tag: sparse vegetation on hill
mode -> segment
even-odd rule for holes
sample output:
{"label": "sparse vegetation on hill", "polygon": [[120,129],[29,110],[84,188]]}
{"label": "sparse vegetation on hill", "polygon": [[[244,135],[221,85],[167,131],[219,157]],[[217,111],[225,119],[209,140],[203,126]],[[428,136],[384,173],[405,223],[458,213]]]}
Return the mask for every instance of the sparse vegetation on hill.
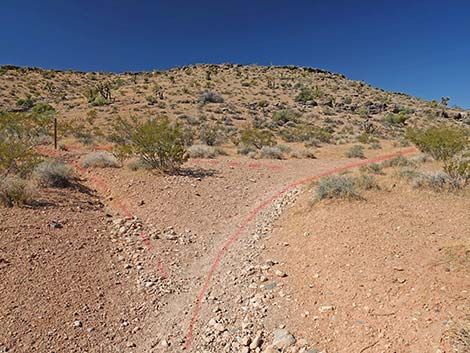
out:
{"label": "sparse vegetation on hill", "polygon": [[407,137],[420,149],[424,152],[429,154],[437,160],[447,160],[465,149],[469,144],[469,139],[470,131],[459,128],[454,128],[443,126],[433,126],[424,130],[410,129],[407,130]]}
{"label": "sparse vegetation on hill", "polygon": [[4,111],[55,113],[59,118],[59,130],[61,137],[72,136],[83,144],[93,144],[114,133],[114,121],[120,117],[127,120],[133,117],[141,122],[152,116],[167,116],[170,121],[180,121],[182,130],[186,132],[193,131],[193,137],[185,140],[194,143],[214,144],[235,141],[234,136],[241,134],[247,124],[256,129],[269,131],[276,139],[280,138],[287,142],[303,142],[310,147],[328,143],[344,143],[358,141],[362,143],[372,143],[378,138],[396,138],[402,136],[406,127],[417,127],[421,129],[439,122],[447,126],[463,126],[470,116],[467,111],[457,108],[450,108],[447,97],[441,104],[430,102],[400,93],[387,92],[358,81],[349,80],[342,75],[322,70],[289,66],[285,67],[270,67],[224,64],[186,66],[165,71],[115,74],[98,72],[90,73],[47,70],[6,66],[1,67],[0,86],[0,105]]}

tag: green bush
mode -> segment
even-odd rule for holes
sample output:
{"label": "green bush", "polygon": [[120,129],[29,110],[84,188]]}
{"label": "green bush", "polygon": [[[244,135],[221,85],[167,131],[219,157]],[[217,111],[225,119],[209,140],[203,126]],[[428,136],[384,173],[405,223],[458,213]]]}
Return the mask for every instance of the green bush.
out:
{"label": "green bush", "polygon": [[306,126],[302,124],[298,124],[297,126],[284,127],[280,132],[281,137],[284,141],[289,142],[306,142],[306,144],[312,146],[316,146],[320,142],[327,143],[331,142],[332,134],[328,129],[319,127],[311,126]]}
{"label": "green bush", "polygon": [[14,177],[5,177],[0,179],[0,203],[7,207],[19,206],[31,204],[34,198],[35,194],[35,189],[29,181],[20,178]]}
{"label": "green bush", "polygon": [[19,99],[16,102],[17,107],[24,111],[30,110],[34,106],[34,102],[33,98],[29,95],[27,97]]}
{"label": "green bush", "polygon": [[301,92],[296,96],[294,100],[297,102],[305,103],[309,101],[314,101],[314,100],[316,97],[313,91],[310,89],[303,87],[305,88],[301,88]]}
{"label": "green bush", "polygon": [[283,125],[288,122],[296,122],[300,116],[300,114],[288,109],[283,109],[285,110],[280,110],[273,113],[273,121],[279,125]]}
{"label": "green bush", "polygon": [[135,131],[132,135],[131,140],[134,152],[145,162],[154,169],[158,169],[165,172],[175,172],[187,159],[183,133],[181,129],[178,125],[172,125],[166,117],[161,119],[151,120],[137,126]]}
{"label": "green bush", "polygon": [[73,172],[72,168],[68,165],[60,161],[54,160],[49,160],[41,163],[37,166],[34,172],[35,179],[38,181],[39,185],[46,187],[67,187],[70,183],[73,176]]}
{"label": "green bush", "polygon": [[406,132],[406,137],[414,143],[422,152],[430,154],[435,160],[447,160],[465,149],[469,145],[467,133],[461,128],[457,128],[442,126],[433,126],[424,130],[412,129],[408,129]]}
{"label": "green bush", "polygon": [[34,168],[41,160],[40,155],[36,152],[35,147],[38,143],[38,138],[46,133],[44,125],[46,121],[38,119],[36,115],[29,115],[22,113],[0,113],[0,176],[15,175],[22,177],[26,177],[30,175]]}
{"label": "green bush", "polygon": [[253,147],[257,149],[260,149],[265,146],[274,146],[276,143],[274,136],[271,132],[267,130],[263,130],[247,127],[240,132],[240,143],[244,146],[248,148]]}
{"label": "green bush", "polygon": [[408,117],[404,111],[400,111],[400,112],[396,114],[390,113],[385,116],[384,121],[386,123],[390,125],[404,125]]}
{"label": "green bush", "polygon": [[346,157],[351,158],[365,158],[364,151],[364,147],[360,145],[354,145],[356,146],[352,146],[346,153]]}

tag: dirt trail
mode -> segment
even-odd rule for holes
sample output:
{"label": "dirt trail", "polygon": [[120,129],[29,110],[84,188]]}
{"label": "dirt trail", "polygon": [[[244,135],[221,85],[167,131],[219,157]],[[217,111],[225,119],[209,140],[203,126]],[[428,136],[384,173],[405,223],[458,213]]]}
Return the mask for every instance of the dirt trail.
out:
{"label": "dirt trail", "polygon": [[[275,162],[271,161],[254,162],[242,160],[235,165],[227,160],[222,160],[216,165],[211,165],[209,160],[198,163],[202,167],[208,167],[214,171],[214,175],[210,177],[173,177],[151,176],[143,173],[137,177],[130,177],[126,175],[109,175],[107,171],[99,171],[98,176],[103,179],[108,179],[111,190],[129,190],[113,197],[124,198],[138,217],[149,228],[163,229],[171,226],[176,234],[174,241],[164,238],[152,241],[170,276],[169,283],[178,289],[170,295],[162,299],[161,309],[143,330],[148,333],[149,340],[142,345],[142,352],[149,351],[147,347],[163,341],[177,348],[184,341],[198,295],[207,274],[222,246],[258,204],[274,195],[290,183],[350,163],[350,161],[328,161],[324,160]],[[221,262],[220,266],[211,282],[206,298],[215,297],[212,293],[221,292],[221,296],[217,295],[217,300],[210,299],[218,308],[213,307],[204,301],[197,322],[189,351],[195,351],[201,343],[201,328],[206,326],[212,316],[211,312],[222,307],[225,315],[229,312],[238,313],[240,305],[238,298],[244,292],[243,283],[237,283],[236,274],[245,268],[247,260],[243,258],[245,251],[253,251],[250,236],[256,229],[256,221],[245,230],[244,235]]]}
{"label": "dirt trail", "polygon": [[[257,161],[229,157],[220,159],[192,161],[186,166],[193,171],[185,175],[172,176],[154,175],[147,172],[133,172],[126,169],[95,169],[84,172],[84,183],[97,187],[105,206],[102,216],[109,215],[109,240],[101,240],[110,246],[106,253],[111,255],[112,271],[109,280],[115,282],[121,294],[104,293],[104,300],[111,300],[116,311],[108,316],[107,328],[93,338],[102,337],[102,341],[93,341],[91,351],[116,352],[166,352],[180,351],[185,347],[188,352],[273,352],[267,348],[273,339],[271,332],[281,324],[285,324],[310,340],[315,338],[281,316],[282,309],[291,310],[291,305],[280,306],[278,296],[285,297],[282,287],[283,274],[276,272],[280,265],[277,261],[266,261],[266,248],[273,244],[269,242],[273,223],[295,200],[303,189],[293,188],[271,203],[250,221],[218,263],[210,281],[206,281],[216,258],[227,241],[263,201],[268,200],[293,183],[356,163],[366,163],[349,159],[293,160],[281,161],[261,160]],[[89,339],[94,333],[83,330],[90,325],[85,314],[78,329],[83,340]],[[298,339],[295,348],[302,352],[314,352],[309,341]],[[195,314],[197,300],[206,282],[207,288],[201,298],[199,310],[188,338],[188,330]],[[124,208],[136,218],[128,221],[117,213]],[[70,347],[60,336],[51,347]],[[74,351],[83,351],[87,345],[77,343]],[[80,269],[71,268],[70,272],[79,275]],[[102,307],[95,311],[103,316]],[[97,263],[89,263],[93,266],[102,267]],[[298,259],[297,254],[289,259]],[[78,260],[83,254],[77,253]],[[284,335],[282,339],[291,339]]]}
{"label": "dirt trail", "polygon": [[[208,325],[223,322],[225,327],[221,333],[228,332],[225,324],[242,336],[242,320],[252,320],[250,334],[263,329],[262,316],[254,318],[242,314],[243,303],[253,299],[254,291],[252,267],[258,265],[258,257],[262,249],[256,243],[256,238],[268,232],[270,223],[280,212],[279,204],[273,204],[251,223],[221,261],[210,282],[204,295],[193,332],[187,337],[188,326],[193,318],[196,302],[208,274],[223,245],[259,204],[275,195],[289,184],[351,164],[351,160],[250,161],[222,159],[217,161],[196,161],[198,166],[213,173],[211,177],[193,176],[158,177],[144,173],[130,176],[126,170],[111,174],[107,171],[94,172],[101,179],[106,179],[111,189],[121,191],[112,197],[124,198],[130,207],[134,206],[135,213],[149,229],[166,229],[161,238],[151,241],[169,274],[168,282],[173,290],[171,294],[160,299],[157,311],[153,319],[148,317],[142,331],[147,340],[136,347],[135,351],[148,351],[149,347],[158,347],[162,342],[176,350],[183,344],[191,351],[202,349],[215,352],[225,345],[227,350],[237,337],[224,337],[218,341],[213,337],[207,337]],[[170,233],[170,241],[165,233]],[[190,346],[186,340],[191,339]],[[251,235],[255,234],[255,241]]]}

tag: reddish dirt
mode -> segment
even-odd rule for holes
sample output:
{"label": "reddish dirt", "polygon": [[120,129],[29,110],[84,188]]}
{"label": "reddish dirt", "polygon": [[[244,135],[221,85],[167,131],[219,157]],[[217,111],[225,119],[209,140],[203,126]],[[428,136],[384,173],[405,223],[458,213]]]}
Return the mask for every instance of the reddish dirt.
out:
{"label": "reddish dirt", "polygon": [[[83,184],[100,191],[90,194],[74,190],[44,190],[43,199],[51,204],[29,209],[0,209],[2,221],[0,228],[1,321],[0,342],[3,351],[74,352],[153,352],[181,350],[199,292],[217,253],[255,207],[293,182],[350,164],[355,160],[337,158],[333,152],[328,159],[275,161],[225,157],[217,160],[201,160],[188,162],[186,175],[169,176],[125,169],[91,169],[83,175]],[[391,188],[391,192],[371,192],[366,201],[318,204],[310,208],[307,193],[279,220],[277,229],[254,245],[252,234],[257,222],[247,229],[222,260],[204,297],[189,352],[220,352],[220,346],[207,347],[207,323],[217,313],[226,323],[234,337],[244,307],[252,298],[256,280],[248,274],[250,267],[270,258],[277,259],[288,277],[279,279],[267,313],[261,316],[270,331],[282,323],[298,337],[304,337],[325,353],[353,348],[356,352],[373,343],[366,351],[436,351],[448,323],[461,317],[460,312],[468,311],[468,274],[458,260],[460,242],[468,241],[468,199]],[[150,235],[151,249],[147,250],[138,234],[120,235],[111,220],[119,217],[117,204],[122,204],[142,221],[144,231]],[[335,310],[319,314],[318,307],[332,304]],[[167,238],[162,230],[172,226],[175,238]],[[161,277],[157,263],[162,264],[169,278]],[[369,151],[371,158],[392,151]],[[53,220],[59,220],[63,228],[50,228]],[[110,191],[105,193],[96,183],[101,180]],[[76,151],[67,153],[75,158],[81,154]],[[79,319],[81,327],[73,325]]]}
{"label": "reddish dirt", "polygon": [[267,242],[266,259],[274,259],[282,264],[278,267],[289,275],[282,281],[277,302],[278,306],[268,318],[273,328],[282,322],[323,352],[406,352],[452,352],[449,341],[444,339],[449,328],[470,313],[470,277],[468,255],[470,240],[469,198],[415,191],[403,187],[389,191],[370,192],[365,201],[321,202],[312,206],[309,202],[311,195],[306,194],[296,207],[284,214],[272,236]]}
{"label": "reddish dirt", "polygon": [[[77,190],[63,189],[45,189],[39,199],[44,205],[31,208],[1,209],[0,242],[0,290],[1,294],[0,311],[0,345],[4,351],[27,352],[74,352],[97,351],[97,347],[118,344],[126,333],[122,330],[119,318],[132,316],[130,302],[142,300],[140,293],[132,293],[128,291],[130,279],[117,271],[113,257],[115,251],[109,239],[109,225],[101,203],[97,197]],[[80,321],[81,325],[75,326],[75,321]]]}

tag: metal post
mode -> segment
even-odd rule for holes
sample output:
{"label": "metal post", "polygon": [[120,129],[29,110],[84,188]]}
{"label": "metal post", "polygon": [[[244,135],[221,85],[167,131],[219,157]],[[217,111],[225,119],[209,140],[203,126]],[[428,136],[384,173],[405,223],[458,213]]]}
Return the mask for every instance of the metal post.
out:
{"label": "metal post", "polygon": [[57,118],[54,118],[54,149],[57,150]]}

